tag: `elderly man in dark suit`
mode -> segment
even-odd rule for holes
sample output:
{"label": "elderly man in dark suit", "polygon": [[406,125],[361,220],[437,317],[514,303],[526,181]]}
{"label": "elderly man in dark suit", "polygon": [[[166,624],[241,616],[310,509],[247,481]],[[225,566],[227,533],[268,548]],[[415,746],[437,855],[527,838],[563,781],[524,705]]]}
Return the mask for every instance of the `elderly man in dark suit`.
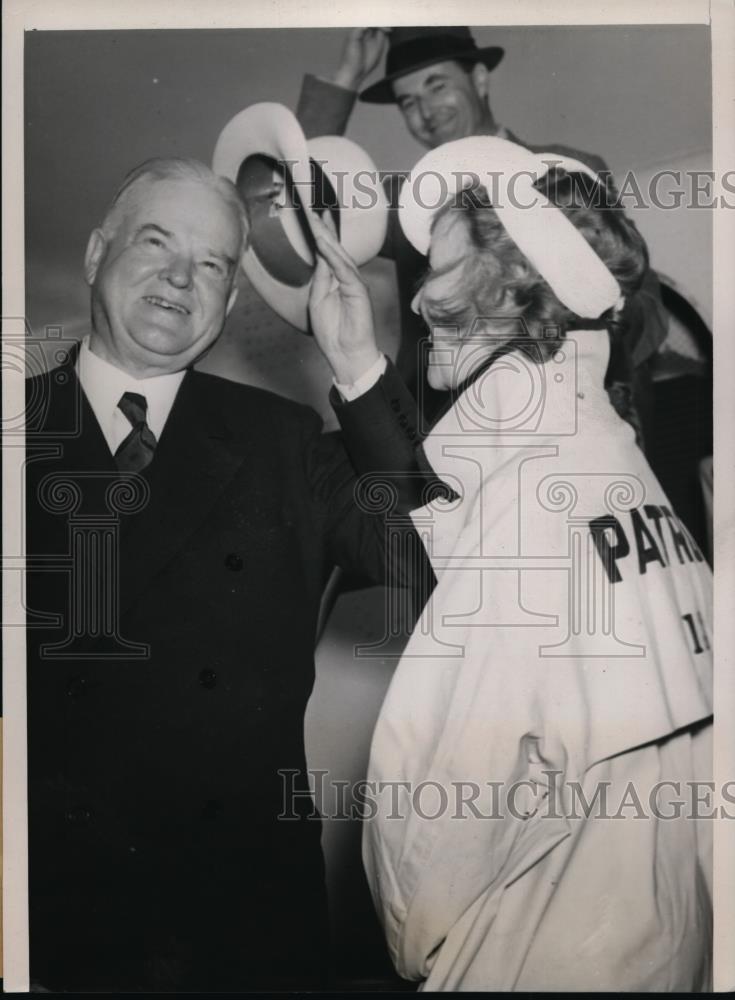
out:
{"label": "elderly man in dark suit", "polygon": [[[306,792],[303,714],[314,682],[313,646],[323,581],[334,563],[385,579],[384,520],[355,504],[355,472],[340,444],[322,434],[314,412],[265,392],[190,369],[218,337],[235,297],[234,277],[248,227],[235,187],[193,160],[153,160],[129,175],[102,224],[90,237],[85,263],[92,301],[90,334],[60,367],[28,381],[27,469],[30,944],[32,982],[51,991],[208,991],[320,985],[328,956],[327,919],[319,823],[307,794],[284,798],[296,772],[296,791]],[[310,297],[313,330],[336,375],[352,453],[369,467],[376,455],[396,468],[412,460],[413,402],[374,345],[369,300],[357,271],[328,228],[314,220],[319,260]]]}
{"label": "elderly man in dark suit", "polygon": [[[526,146],[533,151],[577,158],[599,173],[608,171],[601,157],[556,144],[530,145],[494,119],[490,101],[491,73],[504,56],[504,50],[498,46],[478,47],[467,26],[407,27],[389,29],[358,28],[348,31],[339,67],[328,80],[310,74],[305,77],[296,113],[307,135],[343,134],[356,99],[372,103],[397,105],[412,136],[427,150],[470,135],[494,135]],[[406,240],[398,224],[397,211],[392,211],[383,254],[396,262],[402,337],[396,363],[411,390],[420,397],[425,417],[432,418],[447,399],[426,384],[426,358],[418,347],[427,334],[422,320],[410,307],[426,263]],[[666,336],[667,322],[655,273],[649,271],[642,288],[626,307],[631,381],[635,389],[636,403],[644,426],[650,419],[647,362]],[[406,171],[387,176],[385,184],[391,205],[397,206]],[[386,76],[359,93],[359,88],[378,65],[387,45]]]}

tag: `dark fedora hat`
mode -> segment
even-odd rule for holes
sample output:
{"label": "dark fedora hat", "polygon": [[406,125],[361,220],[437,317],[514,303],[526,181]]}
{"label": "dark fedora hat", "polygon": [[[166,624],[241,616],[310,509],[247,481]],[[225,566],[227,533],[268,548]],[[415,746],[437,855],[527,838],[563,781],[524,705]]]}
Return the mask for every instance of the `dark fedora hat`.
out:
{"label": "dark fedora hat", "polygon": [[495,46],[478,48],[468,28],[464,26],[443,26],[421,27],[394,27],[389,36],[389,44],[386,65],[386,77],[367,88],[359,95],[360,100],[370,103],[393,103],[395,99],[391,85],[394,80],[406,74],[438,62],[453,60],[472,63],[481,62],[491,71],[504,56],[504,49]]}

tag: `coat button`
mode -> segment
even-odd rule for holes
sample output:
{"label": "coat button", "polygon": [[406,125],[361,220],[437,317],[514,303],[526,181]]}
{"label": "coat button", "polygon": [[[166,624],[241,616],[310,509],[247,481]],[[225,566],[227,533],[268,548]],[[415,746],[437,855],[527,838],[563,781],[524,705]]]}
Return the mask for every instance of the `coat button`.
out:
{"label": "coat button", "polygon": [[86,694],[88,690],[87,679],[84,675],[79,675],[69,678],[67,688],[67,695],[72,698],[76,699]]}
{"label": "coat button", "polygon": [[212,820],[217,818],[221,813],[223,809],[222,803],[216,800],[207,800],[202,807],[201,814],[202,818],[206,820]]}
{"label": "coat button", "polygon": [[237,553],[228,553],[225,559],[225,566],[230,570],[234,572],[241,571],[243,567],[243,558]]}
{"label": "coat button", "polygon": [[91,820],[91,812],[86,806],[76,806],[67,810],[65,815],[66,821],[73,825],[80,826],[86,825]]}
{"label": "coat button", "polygon": [[210,669],[204,669],[199,673],[198,678],[200,685],[206,689],[213,689],[217,683],[217,677],[216,672]]}

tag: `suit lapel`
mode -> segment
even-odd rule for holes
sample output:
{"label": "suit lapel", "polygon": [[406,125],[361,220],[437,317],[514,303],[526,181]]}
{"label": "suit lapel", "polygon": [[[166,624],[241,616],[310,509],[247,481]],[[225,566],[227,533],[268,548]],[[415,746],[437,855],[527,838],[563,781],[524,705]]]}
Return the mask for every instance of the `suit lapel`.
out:
{"label": "suit lapel", "polygon": [[38,401],[38,415],[34,416],[34,401],[29,399],[29,416],[26,432],[27,449],[31,461],[35,451],[52,444],[60,451],[57,468],[60,472],[79,473],[101,471],[114,471],[116,467],[103,433],[78,379],[76,371],[77,348],[71,350],[63,364],[47,373],[42,382],[35,383],[46,399]]}
{"label": "suit lapel", "polygon": [[148,503],[140,513],[126,520],[121,537],[122,563],[121,610],[128,608],[149,582],[186,544],[187,538],[197,529],[246,458],[240,440],[236,439],[219,411],[215,394],[197,372],[188,372],[181,386],[157,447],[154,460],[144,473],[152,492]]}

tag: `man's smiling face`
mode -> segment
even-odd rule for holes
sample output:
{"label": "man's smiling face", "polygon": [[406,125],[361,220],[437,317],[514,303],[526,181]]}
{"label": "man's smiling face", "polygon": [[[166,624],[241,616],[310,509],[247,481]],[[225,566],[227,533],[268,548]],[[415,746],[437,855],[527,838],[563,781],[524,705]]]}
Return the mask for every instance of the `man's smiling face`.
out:
{"label": "man's smiling face", "polygon": [[404,75],[392,82],[394,95],[410,133],[425,147],[431,149],[450,141],[477,134],[495,134],[495,125],[487,102],[489,73],[485,66],[478,63],[468,73],[457,61],[443,61]]}
{"label": "man's smiling face", "polygon": [[233,285],[242,238],[239,217],[216,190],[197,180],[172,179],[162,180],[143,177],[130,187],[113,213],[113,233],[94,230],[87,249],[86,274],[92,289],[92,322],[91,349],[114,365],[140,377],[179,371],[193,363],[218,337],[236,295]]}

